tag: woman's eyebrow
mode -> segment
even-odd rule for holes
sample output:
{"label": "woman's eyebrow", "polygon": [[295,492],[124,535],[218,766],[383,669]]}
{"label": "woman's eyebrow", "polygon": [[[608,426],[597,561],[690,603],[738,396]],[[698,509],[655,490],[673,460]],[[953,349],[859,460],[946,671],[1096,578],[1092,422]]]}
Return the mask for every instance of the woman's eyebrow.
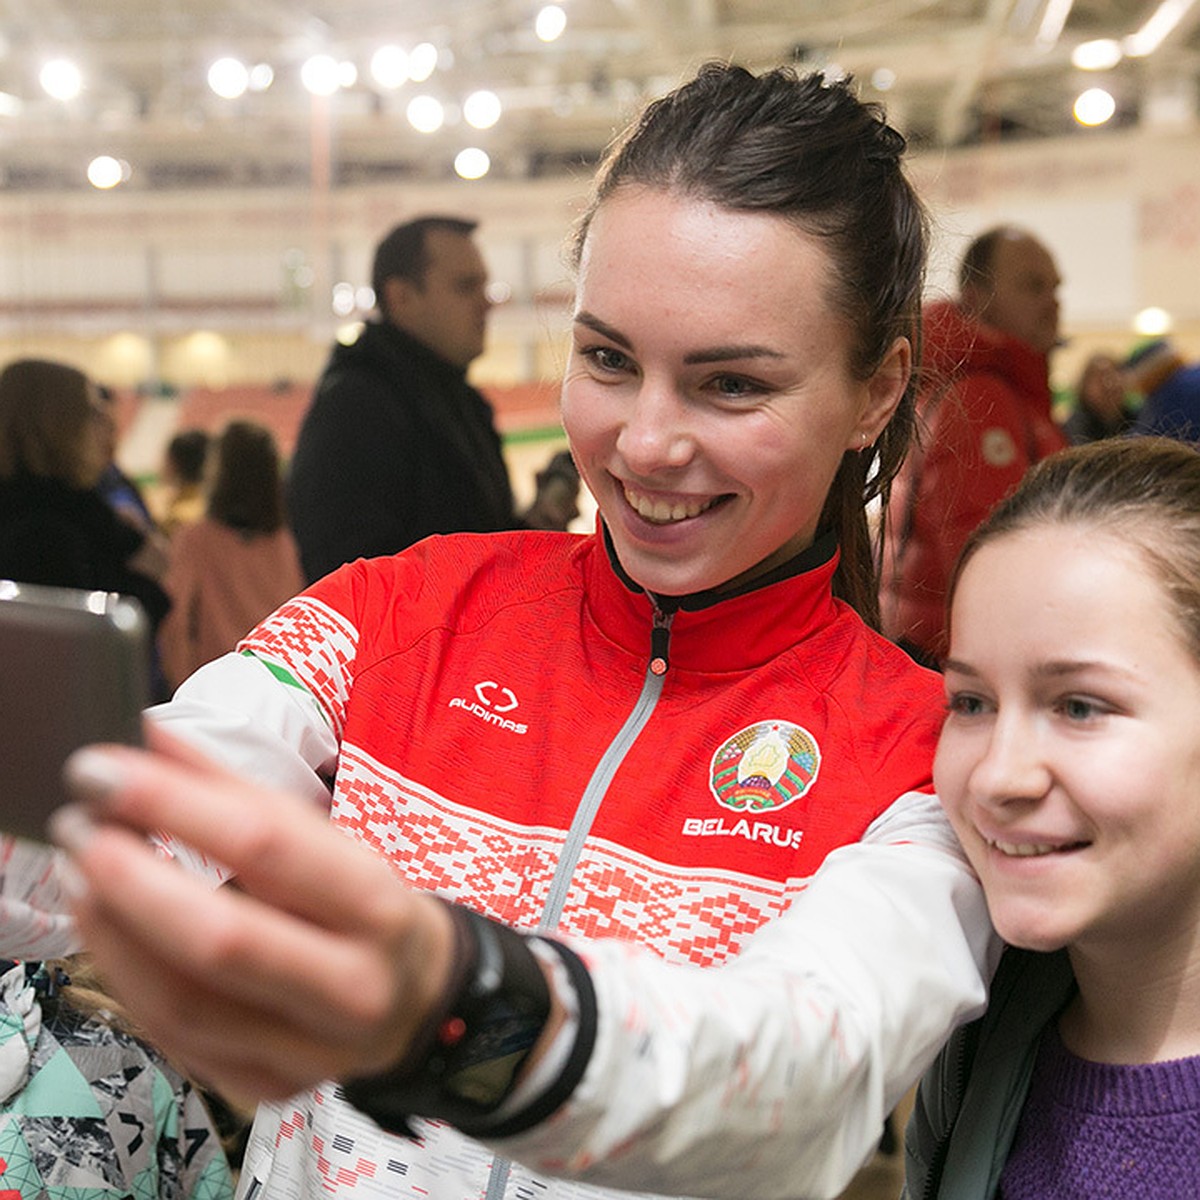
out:
{"label": "woman's eyebrow", "polygon": [[575,314],[574,321],[613,341],[626,349],[632,349],[632,341],[607,323],[586,310],[581,310]]}
{"label": "woman's eyebrow", "polygon": [[[689,365],[693,365],[751,358],[782,358],[786,355],[768,346],[756,344],[729,344],[695,351],[685,355],[684,362]],[[627,349],[633,348],[631,339],[588,311],[582,309],[574,317],[575,322],[588,328]]]}

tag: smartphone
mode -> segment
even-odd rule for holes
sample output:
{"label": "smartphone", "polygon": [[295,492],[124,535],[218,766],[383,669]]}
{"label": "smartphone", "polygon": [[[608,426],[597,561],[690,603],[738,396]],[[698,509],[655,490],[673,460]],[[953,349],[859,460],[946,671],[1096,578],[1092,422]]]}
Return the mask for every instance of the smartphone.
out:
{"label": "smartphone", "polygon": [[141,715],[149,696],[150,630],[143,610],[137,600],[113,593],[42,587],[0,579],[0,830],[25,838],[47,840],[46,821],[51,812],[68,799],[62,776],[63,761],[76,749],[91,742],[141,743]]}

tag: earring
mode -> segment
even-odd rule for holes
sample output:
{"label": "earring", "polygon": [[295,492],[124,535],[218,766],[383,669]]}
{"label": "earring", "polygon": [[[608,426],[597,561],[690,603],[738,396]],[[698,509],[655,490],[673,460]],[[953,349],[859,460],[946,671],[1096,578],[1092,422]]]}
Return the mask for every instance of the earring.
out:
{"label": "earring", "polygon": [[866,450],[868,442],[865,431],[860,431],[860,453]]}

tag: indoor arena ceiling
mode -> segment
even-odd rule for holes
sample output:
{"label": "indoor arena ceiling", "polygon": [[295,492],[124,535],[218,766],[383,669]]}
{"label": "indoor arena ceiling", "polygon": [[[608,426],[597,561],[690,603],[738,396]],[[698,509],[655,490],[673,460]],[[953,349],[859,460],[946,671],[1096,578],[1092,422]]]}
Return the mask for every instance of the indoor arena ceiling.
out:
{"label": "indoor arena ceiling", "polygon": [[[499,178],[544,176],[588,165],[640,100],[664,90],[708,58],[732,59],[756,68],[785,63],[854,74],[866,96],[883,100],[917,146],[953,146],[991,139],[1054,136],[1076,129],[1070,104],[1082,89],[1102,83],[1116,99],[1115,125],[1148,120],[1157,111],[1194,118],[1200,65],[1200,0],[560,0],[568,22],[560,38],[545,44],[533,34],[538,0],[0,0],[0,185],[10,192],[85,187],[84,170],[92,155],[107,154],[130,165],[129,186],[152,188],[306,184],[316,172],[337,183],[448,175],[456,152],[469,144],[485,149]],[[376,48],[390,42],[409,50],[422,41],[440,49],[440,65],[428,82],[385,90],[371,81],[367,65]],[[1154,54],[1125,57],[1108,71],[1086,74],[1071,66],[1071,52],[1082,42],[1108,37],[1132,51],[1149,22],[1175,20]],[[273,68],[271,87],[222,101],[206,85],[208,65],[225,54]],[[324,53],[357,67],[357,83],[316,101],[301,87],[300,67],[311,55]],[[40,66],[58,55],[74,57],[83,72],[83,92],[73,100],[50,99],[38,85]],[[504,109],[497,125],[478,133],[461,119],[462,100],[478,87],[495,91]],[[446,123],[436,133],[420,134],[406,120],[406,104],[421,91],[446,103]]]}

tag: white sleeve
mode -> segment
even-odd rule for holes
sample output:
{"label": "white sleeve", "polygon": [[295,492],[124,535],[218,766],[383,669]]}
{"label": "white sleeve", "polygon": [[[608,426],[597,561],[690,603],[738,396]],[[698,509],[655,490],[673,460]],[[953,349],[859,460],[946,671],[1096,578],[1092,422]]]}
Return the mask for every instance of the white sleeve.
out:
{"label": "white sleeve", "polygon": [[12,959],[44,959],[61,957],[79,951],[81,944],[70,910],[70,894],[64,874],[65,858],[57,849],[0,834],[0,957]]}
{"label": "white sleeve", "polygon": [[671,966],[637,945],[612,941],[570,944],[587,963],[596,993],[596,1037],[593,1053],[579,1086],[555,1115],[527,1132],[496,1142],[497,1149],[535,1169],[617,1188],[717,1197],[833,1197],[839,1195],[878,1142],[885,1116],[928,1065],[954,1026],[981,1013],[998,950],[980,889],[934,797],[911,792],[897,800],[860,841],[834,851],[787,913],[762,929],[738,958],[716,969]]}
{"label": "white sleeve", "polygon": [[[330,804],[329,783],[337,763],[338,739],[315,698],[301,687],[281,681],[264,662],[251,655],[230,653],[200,668],[181,685],[170,702],[148,709],[147,717],[229,769],[249,779],[292,794],[327,810]],[[166,854],[217,883],[228,879],[228,870],[167,835],[157,841]]]}

